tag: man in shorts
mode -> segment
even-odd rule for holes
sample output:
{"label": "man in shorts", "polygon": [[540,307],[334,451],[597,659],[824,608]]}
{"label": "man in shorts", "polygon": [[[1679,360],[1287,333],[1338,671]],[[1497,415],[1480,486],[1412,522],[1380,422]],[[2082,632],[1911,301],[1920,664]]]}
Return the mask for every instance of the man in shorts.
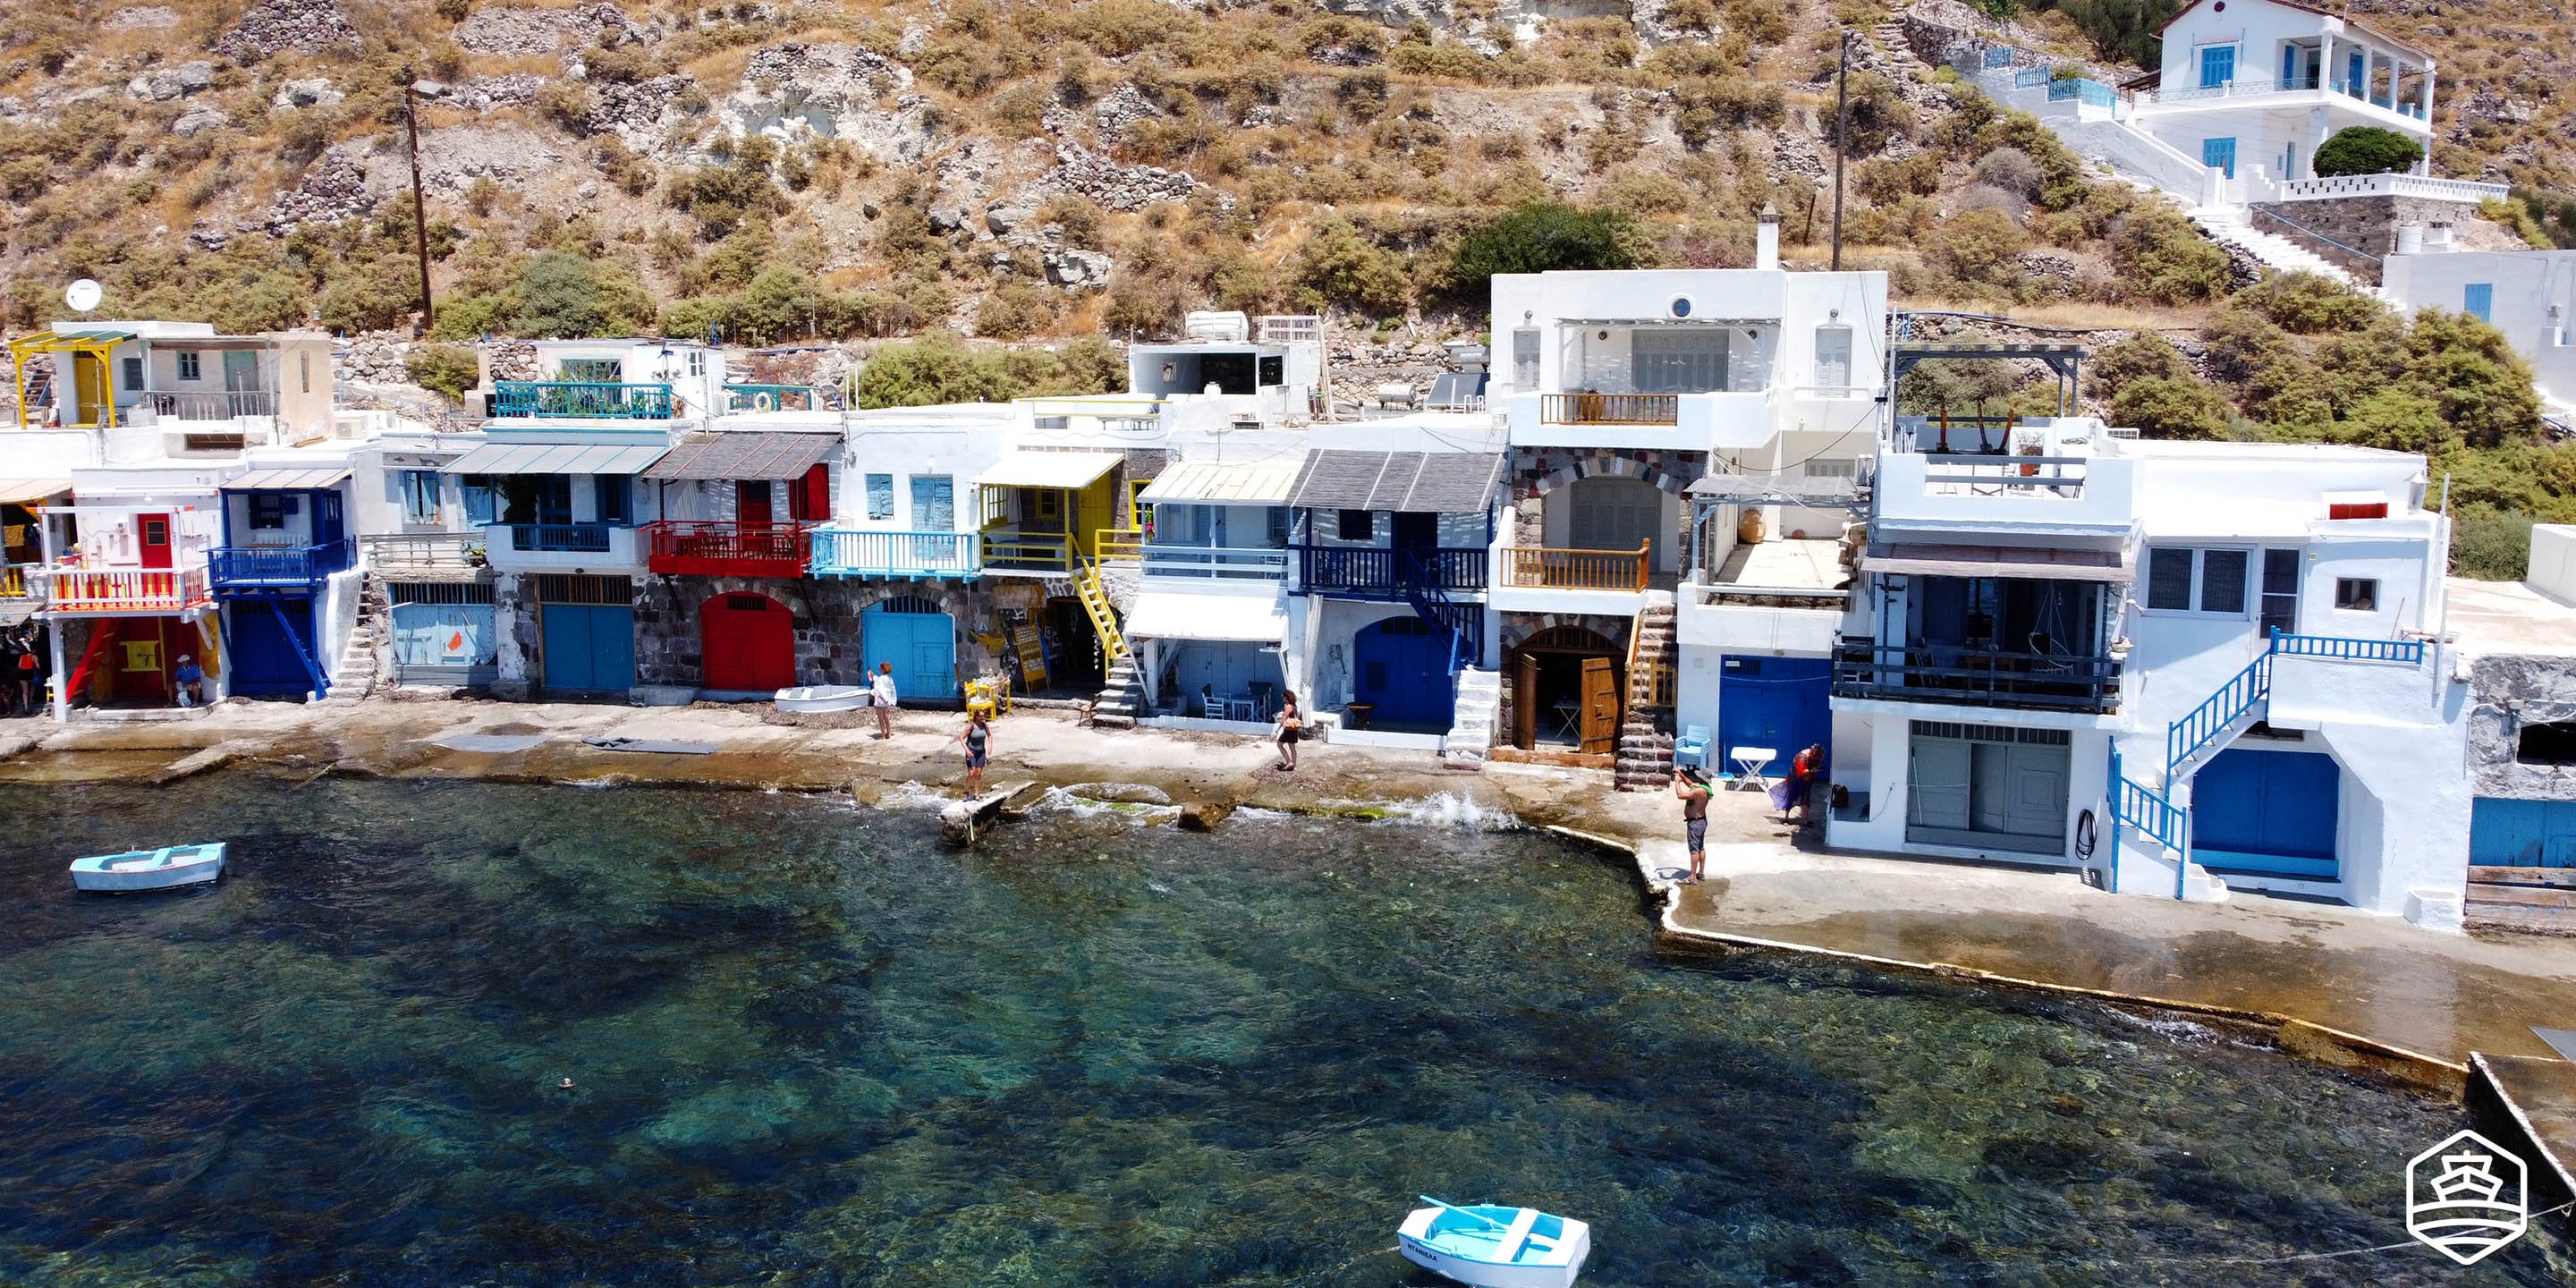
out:
{"label": "man in shorts", "polygon": [[1680,884],[1696,884],[1704,878],[1705,840],[1708,824],[1707,811],[1711,796],[1711,788],[1700,770],[1692,766],[1679,766],[1676,771],[1674,789],[1676,797],[1684,802],[1686,842],[1689,854],[1689,873],[1680,880]]}

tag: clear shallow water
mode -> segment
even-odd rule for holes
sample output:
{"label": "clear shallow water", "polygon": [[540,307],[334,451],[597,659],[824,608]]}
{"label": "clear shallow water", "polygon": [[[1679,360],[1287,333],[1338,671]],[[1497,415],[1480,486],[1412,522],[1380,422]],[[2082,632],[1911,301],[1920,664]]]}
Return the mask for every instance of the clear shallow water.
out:
{"label": "clear shallow water", "polygon": [[[1428,1283],[1386,1250],[1411,1194],[1537,1202],[1596,1222],[1590,1284],[2557,1283],[2565,1247],[2527,1243],[2465,1272],[2423,1250],[2284,1265],[2234,1262],[2399,1242],[2402,1160],[2457,1127],[2457,1112],[2205,1035],[2083,1007],[1770,965],[1715,972],[1656,964],[1630,877],[1588,853],[1533,835],[1258,818],[1197,838],[1106,811],[1012,827],[977,854],[940,851],[929,816],[778,795],[217,778],[161,790],[0,788],[13,828],[0,878],[0,1276],[5,1284],[1382,1285]],[[74,899],[60,865],[77,853],[226,834],[238,867],[217,890],[148,899]]]}

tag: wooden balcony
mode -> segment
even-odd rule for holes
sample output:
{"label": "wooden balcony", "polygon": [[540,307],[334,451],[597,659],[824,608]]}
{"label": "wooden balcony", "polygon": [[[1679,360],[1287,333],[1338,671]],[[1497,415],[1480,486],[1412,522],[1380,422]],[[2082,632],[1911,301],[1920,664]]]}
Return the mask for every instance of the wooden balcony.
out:
{"label": "wooden balcony", "polygon": [[794,523],[747,524],[728,521],[660,520],[645,525],[644,532],[649,540],[648,569],[656,574],[769,577],[799,577],[806,570],[808,524]]}
{"label": "wooden balcony", "polygon": [[1531,547],[1504,547],[1499,585],[1517,588],[1641,592],[1647,589],[1650,573],[1650,545],[1642,544],[1636,551],[1612,551]]}
{"label": "wooden balcony", "polygon": [[1671,426],[1678,424],[1680,399],[1675,394],[1558,393],[1544,395],[1541,401],[1541,421],[1550,425],[1604,425]]}
{"label": "wooden balcony", "polygon": [[858,577],[972,579],[982,571],[980,535],[975,533],[871,530],[823,527],[809,533],[810,571],[817,577]]}
{"label": "wooden balcony", "polygon": [[297,547],[243,546],[218,547],[211,555],[210,570],[215,593],[227,596],[289,592],[309,593],[335,573],[348,569],[353,563],[354,545],[345,538],[337,541]]}
{"label": "wooden balcony", "polygon": [[174,613],[207,606],[212,602],[209,577],[204,569],[170,570],[103,570],[57,567],[47,571],[47,610],[56,613],[111,615]]}

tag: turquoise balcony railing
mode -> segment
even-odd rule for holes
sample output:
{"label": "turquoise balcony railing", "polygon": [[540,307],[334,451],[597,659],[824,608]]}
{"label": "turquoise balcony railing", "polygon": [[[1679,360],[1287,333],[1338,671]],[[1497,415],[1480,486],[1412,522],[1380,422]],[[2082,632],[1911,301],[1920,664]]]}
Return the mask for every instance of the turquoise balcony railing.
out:
{"label": "turquoise balcony railing", "polygon": [[726,410],[733,413],[762,412],[783,410],[810,411],[824,409],[818,394],[811,386],[744,383],[728,383],[723,386],[726,396]]}
{"label": "turquoise balcony railing", "polygon": [[672,386],[667,383],[628,384],[583,382],[496,381],[492,415],[498,417],[566,418],[632,420],[666,420],[672,418],[674,403]]}
{"label": "turquoise balcony railing", "polygon": [[810,532],[810,570],[814,576],[859,577],[915,577],[967,579],[982,573],[980,534],[973,533],[889,531],[823,527]]}

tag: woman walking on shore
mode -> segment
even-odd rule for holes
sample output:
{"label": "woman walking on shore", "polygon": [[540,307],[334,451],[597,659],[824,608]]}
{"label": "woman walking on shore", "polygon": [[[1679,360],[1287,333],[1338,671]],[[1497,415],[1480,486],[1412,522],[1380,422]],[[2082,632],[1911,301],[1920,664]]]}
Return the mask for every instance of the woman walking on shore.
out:
{"label": "woman walking on shore", "polygon": [[958,739],[966,750],[967,766],[965,794],[970,799],[978,795],[988,758],[990,733],[988,715],[979,711],[971,715],[969,723]]}
{"label": "woman walking on shore", "polygon": [[1296,769],[1297,753],[1296,748],[1302,736],[1302,718],[1298,697],[1294,691],[1284,691],[1282,697],[1283,704],[1278,720],[1276,744],[1280,759],[1275,767],[1284,772],[1292,772]]}

